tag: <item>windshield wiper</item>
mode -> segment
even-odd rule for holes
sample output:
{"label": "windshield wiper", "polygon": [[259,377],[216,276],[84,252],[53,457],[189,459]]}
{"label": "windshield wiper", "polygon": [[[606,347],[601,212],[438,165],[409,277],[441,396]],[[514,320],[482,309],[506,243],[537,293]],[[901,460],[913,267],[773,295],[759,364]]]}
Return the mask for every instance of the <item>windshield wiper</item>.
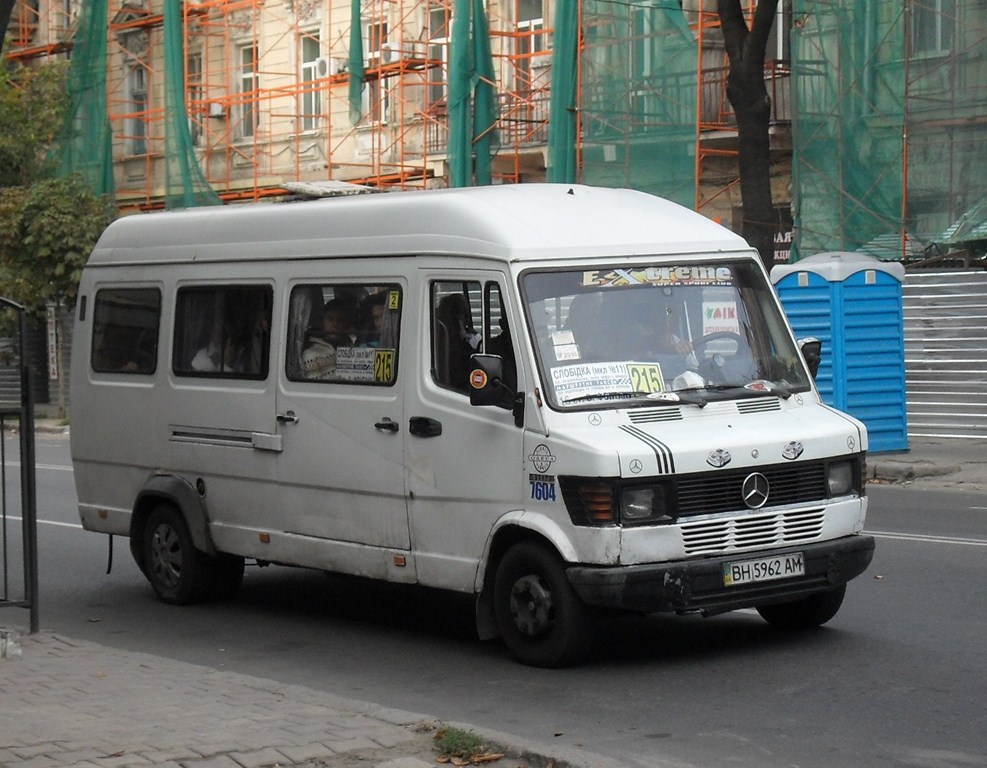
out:
{"label": "windshield wiper", "polygon": [[755,388],[742,384],[711,384],[686,388],[681,390],[675,390],[676,393],[705,391],[714,392],[737,391],[745,397],[776,396],[782,399],[788,399],[793,395],[789,390],[766,381],[763,381],[763,386]]}

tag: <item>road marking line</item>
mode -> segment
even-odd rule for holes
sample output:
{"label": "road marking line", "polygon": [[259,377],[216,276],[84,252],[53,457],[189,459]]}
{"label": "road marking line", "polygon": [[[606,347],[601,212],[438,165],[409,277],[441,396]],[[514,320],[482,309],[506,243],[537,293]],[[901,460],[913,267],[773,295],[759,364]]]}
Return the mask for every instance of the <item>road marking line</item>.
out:
{"label": "road marking line", "polygon": [[981,546],[987,547],[987,540],[917,534],[911,534],[895,532],[875,531],[864,531],[874,537],[898,540],[918,541],[929,543],[939,543]]}
{"label": "road marking line", "polygon": [[[78,529],[83,529],[82,525],[78,523],[71,523],[39,519],[37,522],[40,525],[49,525],[59,527],[64,527]],[[6,519],[17,521],[21,521],[24,519],[19,516],[8,515]]]}

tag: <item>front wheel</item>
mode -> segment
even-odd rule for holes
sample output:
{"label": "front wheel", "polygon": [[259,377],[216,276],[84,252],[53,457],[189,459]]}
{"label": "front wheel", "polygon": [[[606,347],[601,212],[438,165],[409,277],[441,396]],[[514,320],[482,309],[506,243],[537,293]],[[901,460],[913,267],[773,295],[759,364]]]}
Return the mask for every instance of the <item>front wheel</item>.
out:
{"label": "front wheel", "polygon": [[804,630],[820,626],[834,617],[841,606],[846,592],[845,585],[795,601],[757,607],[758,613],[771,625],[784,630]]}
{"label": "front wheel", "polygon": [[144,571],[159,599],[166,603],[182,605],[199,602],[209,597],[210,579],[209,556],[195,548],[183,516],[173,507],[165,503],[152,511],[145,526],[143,541]]}
{"label": "front wheel", "polygon": [[523,542],[513,546],[507,551],[497,567],[494,586],[494,608],[498,628],[509,650],[521,662],[536,667],[560,667],[576,663],[584,657],[590,648],[594,633],[589,610],[576,596],[566,577],[561,560],[555,553],[534,542]]}

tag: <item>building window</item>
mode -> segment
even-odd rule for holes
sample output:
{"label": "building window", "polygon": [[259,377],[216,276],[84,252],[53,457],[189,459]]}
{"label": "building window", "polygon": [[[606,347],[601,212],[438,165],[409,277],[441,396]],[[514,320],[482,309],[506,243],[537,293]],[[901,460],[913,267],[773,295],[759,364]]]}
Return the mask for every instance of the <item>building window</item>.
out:
{"label": "building window", "polygon": [[446,3],[430,6],[428,20],[428,56],[430,67],[428,71],[428,90],[427,97],[429,106],[444,103],[447,97],[448,85],[448,63],[451,23],[451,15],[450,8]]}
{"label": "building window", "polygon": [[520,93],[529,93],[535,89],[532,70],[538,64],[545,47],[543,0],[516,0],[516,67],[517,88]]}
{"label": "building window", "polygon": [[303,86],[301,100],[301,131],[311,131],[319,128],[319,121],[322,110],[322,92],[316,82],[320,77],[319,64],[321,53],[321,47],[320,40],[317,34],[307,34],[301,38],[301,79]]}
{"label": "building window", "polygon": [[202,54],[198,52],[188,54],[186,66],[187,72],[187,82],[186,101],[188,117],[189,132],[193,146],[201,146],[203,135],[203,125],[206,117],[205,113],[204,96],[202,77]]}
{"label": "building window", "polygon": [[386,21],[378,20],[372,20],[365,25],[365,46],[366,68],[373,68],[377,67],[386,62],[384,52],[388,38],[388,26]]}
{"label": "building window", "polygon": [[127,75],[127,86],[129,107],[127,125],[130,154],[136,156],[147,154],[147,122],[148,118],[147,91],[147,71],[143,64],[133,64],[130,68]]}
{"label": "building window", "polygon": [[956,20],[955,0],[922,0],[924,1],[911,3],[911,41],[913,54],[931,54],[948,52],[953,49],[954,32]]}
{"label": "building window", "polygon": [[389,386],[396,381],[397,373],[402,292],[397,284],[335,284],[301,284],[292,290],[290,302],[286,364],[286,374],[289,380]]}
{"label": "building window", "polygon": [[238,52],[239,82],[238,88],[241,99],[239,129],[241,138],[250,138],[254,136],[259,122],[259,115],[257,107],[257,93],[259,86],[259,75],[257,70],[258,60],[258,50],[256,42],[239,47]]}
{"label": "building window", "polygon": [[156,368],[160,319],[161,295],[157,289],[122,289],[102,289],[96,293],[93,328],[91,366],[94,371],[108,373],[153,374]]}

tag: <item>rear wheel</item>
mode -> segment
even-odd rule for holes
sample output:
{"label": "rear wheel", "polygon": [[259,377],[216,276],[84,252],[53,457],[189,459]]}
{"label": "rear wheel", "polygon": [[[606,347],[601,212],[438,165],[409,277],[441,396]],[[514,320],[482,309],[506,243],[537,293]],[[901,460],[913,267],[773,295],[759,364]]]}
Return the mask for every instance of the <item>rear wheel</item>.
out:
{"label": "rear wheel", "polygon": [[156,594],[163,602],[183,605],[202,601],[210,595],[210,557],[195,548],[183,516],[171,505],[161,505],[152,511],[145,527],[143,540],[145,572]]}
{"label": "rear wheel", "polygon": [[842,604],[846,590],[845,584],[840,587],[795,601],[758,607],[757,611],[770,625],[787,630],[801,630],[815,628],[827,622],[835,616]]}
{"label": "rear wheel", "polygon": [[522,542],[510,548],[498,565],[494,586],[494,607],[498,628],[509,650],[522,663],[540,667],[560,667],[575,663],[583,658],[590,648],[594,632],[590,612],[574,593],[566,577],[560,558],[545,547],[533,542]]}

